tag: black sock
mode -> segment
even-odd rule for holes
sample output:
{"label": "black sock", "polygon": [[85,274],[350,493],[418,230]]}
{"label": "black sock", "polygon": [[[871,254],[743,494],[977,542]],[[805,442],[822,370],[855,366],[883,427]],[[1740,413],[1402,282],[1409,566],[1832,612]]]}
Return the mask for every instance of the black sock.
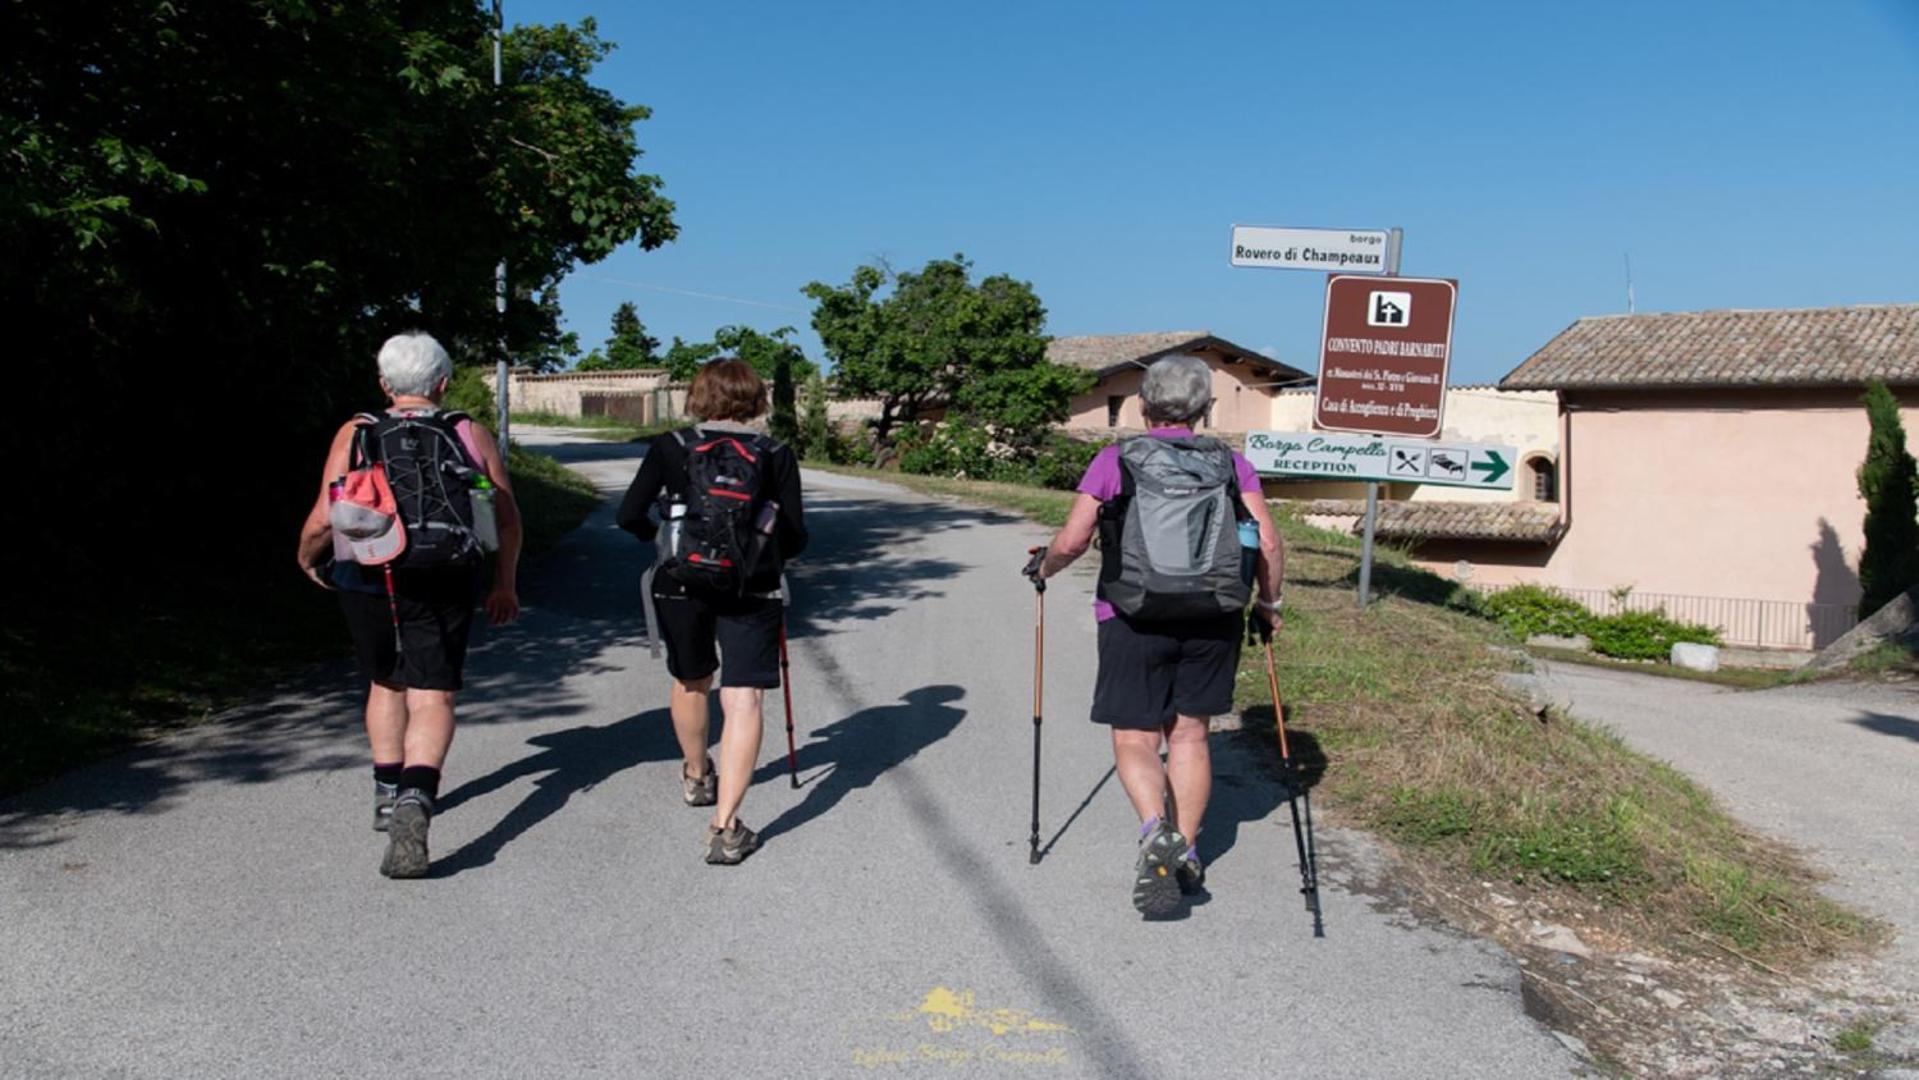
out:
{"label": "black sock", "polygon": [[375,762],[373,766],[373,772],[376,783],[391,785],[398,785],[401,780],[403,772],[403,763],[383,763]]}
{"label": "black sock", "polygon": [[422,766],[406,766],[399,777],[399,785],[402,791],[409,790],[421,790],[432,800],[437,800],[441,776],[440,769]]}

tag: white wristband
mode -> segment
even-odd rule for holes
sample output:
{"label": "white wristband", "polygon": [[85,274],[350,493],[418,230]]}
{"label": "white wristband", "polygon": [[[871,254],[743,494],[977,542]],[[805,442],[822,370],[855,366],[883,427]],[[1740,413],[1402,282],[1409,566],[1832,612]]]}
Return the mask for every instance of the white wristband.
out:
{"label": "white wristband", "polygon": [[1262,599],[1256,598],[1255,602],[1258,607],[1263,610],[1276,613],[1281,609],[1283,603],[1283,599],[1279,598],[1269,601]]}

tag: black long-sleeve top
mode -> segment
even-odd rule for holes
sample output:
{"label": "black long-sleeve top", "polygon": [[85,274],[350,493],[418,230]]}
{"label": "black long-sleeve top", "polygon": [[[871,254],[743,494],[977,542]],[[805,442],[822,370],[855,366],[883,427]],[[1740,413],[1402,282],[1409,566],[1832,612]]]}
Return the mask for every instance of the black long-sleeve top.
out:
{"label": "black long-sleeve top", "polygon": [[[686,449],[677,432],[655,436],[617,512],[617,525],[644,541],[652,541],[660,528],[648,515],[664,494],[671,499],[683,499],[687,489]],[[774,535],[777,558],[765,561],[746,586],[749,592],[771,592],[779,587],[780,565],[802,553],[808,541],[802,504],[800,471],[795,454],[785,445],[777,445],[767,457],[762,473],[767,497],[780,504]],[[742,425],[716,423],[699,425],[702,432],[737,434],[752,431]]]}

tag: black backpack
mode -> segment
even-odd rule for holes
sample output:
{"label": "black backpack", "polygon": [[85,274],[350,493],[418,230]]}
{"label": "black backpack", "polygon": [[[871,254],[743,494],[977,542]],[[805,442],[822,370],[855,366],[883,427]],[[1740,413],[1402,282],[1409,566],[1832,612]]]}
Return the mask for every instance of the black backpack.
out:
{"label": "black backpack", "polygon": [[470,488],[481,473],[480,463],[472,460],[455,426],[471,418],[460,412],[406,412],[360,415],[349,464],[356,469],[377,463],[383,465],[406,536],[406,548],[392,566],[409,570],[475,566],[485,555],[475,525]]}
{"label": "black backpack", "polygon": [[692,589],[711,594],[743,595],[769,544],[769,537],[756,527],[767,502],[764,489],[768,461],[780,445],[758,435],[717,432],[703,433],[695,427],[676,434],[686,452],[687,489],[677,504],[668,507],[669,550],[661,567],[670,578]]}

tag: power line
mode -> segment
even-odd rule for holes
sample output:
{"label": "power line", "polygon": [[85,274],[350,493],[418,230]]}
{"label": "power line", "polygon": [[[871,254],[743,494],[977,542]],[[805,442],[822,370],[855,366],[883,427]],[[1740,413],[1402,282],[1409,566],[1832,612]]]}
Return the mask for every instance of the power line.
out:
{"label": "power line", "polygon": [[594,274],[581,274],[587,279],[621,286],[644,289],[658,292],[801,314],[810,314],[809,309],[763,301],[685,289]]}

